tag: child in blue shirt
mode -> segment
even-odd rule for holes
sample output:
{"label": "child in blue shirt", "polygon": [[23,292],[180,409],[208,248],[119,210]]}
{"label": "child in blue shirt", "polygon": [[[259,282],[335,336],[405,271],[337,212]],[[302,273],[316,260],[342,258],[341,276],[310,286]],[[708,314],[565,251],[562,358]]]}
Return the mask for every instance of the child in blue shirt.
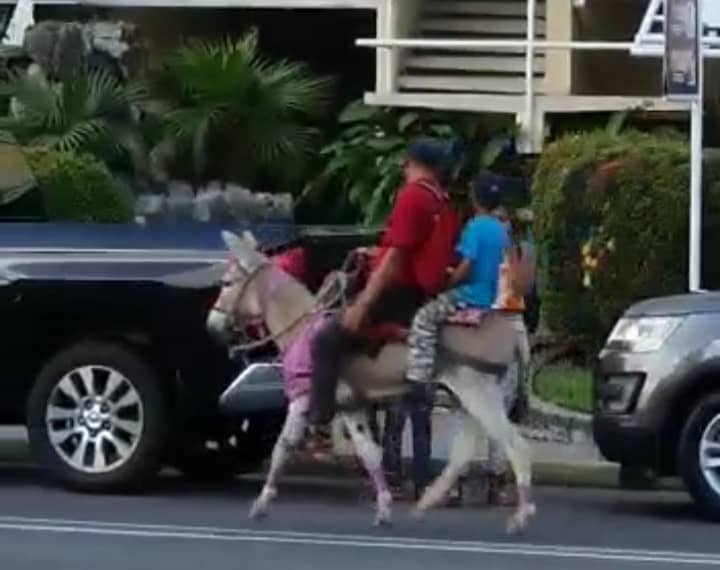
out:
{"label": "child in blue shirt", "polygon": [[450,281],[450,290],[423,306],[415,316],[408,339],[409,350],[406,376],[409,381],[426,383],[431,381],[434,375],[439,332],[440,328],[449,317],[458,311],[468,308],[491,309],[497,295],[499,272],[506,250],[510,245],[510,237],[506,228],[492,213],[500,205],[501,193],[499,178],[491,174],[482,174],[474,184],[472,196],[476,215],[464,227],[457,249],[460,262],[453,272]]}

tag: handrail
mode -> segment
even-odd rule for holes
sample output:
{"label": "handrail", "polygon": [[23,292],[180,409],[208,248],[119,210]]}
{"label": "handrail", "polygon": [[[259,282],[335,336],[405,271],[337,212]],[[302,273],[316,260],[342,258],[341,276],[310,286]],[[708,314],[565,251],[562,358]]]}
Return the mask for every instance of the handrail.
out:
{"label": "handrail", "polygon": [[527,35],[525,81],[526,86],[525,91],[525,121],[528,128],[532,131],[532,126],[534,123],[534,84],[535,44],[536,4],[536,0],[528,0],[527,5]]}
{"label": "handrail", "polygon": [[[356,46],[363,47],[386,49],[401,48],[447,50],[461,49],[466,50],[505,49],[528,48],[529,44],[527,40],[488,39],[476,40],[402,38],[362,38],[356,40]],[[636,42],[568,41],[552,41],[538,40],[533,42],[533,49],[544,51],[556,50],[587,51],[629,51],[638,46]],[[720,38],[703,38],[704,47],[720,47]],[[711,52],[706,54],[706,57],[720,57],[720,53],[716,54]]]}

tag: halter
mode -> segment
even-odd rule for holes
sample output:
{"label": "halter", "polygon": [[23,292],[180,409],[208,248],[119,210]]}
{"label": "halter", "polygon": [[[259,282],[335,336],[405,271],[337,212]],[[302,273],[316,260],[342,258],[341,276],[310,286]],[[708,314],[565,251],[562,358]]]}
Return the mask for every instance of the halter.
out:
{"label": "halter", "polygon": [[[330,280],[318,293],[313,308],[304,312],[280,330],[267,335],[263,338],[234,346],[233,350],[240,352],[247,352],[267,345],[279,339],[308,317],[327,312],[341,300],[345,305],[347,301],[345,294],[348,287],[349,277],[347,271],[347,267],[351,262],[353,258],[349,257],[345,262],[339,272],[334,275],[334,279]],[[234,307],[239,304],[251,285],[264,269],[269,268],[273,271],[277,269],[269,262],[264,262],[250,272],[242,284],[234,303]],[[267,307],[267,302],[278,289],[280,283],[276,282],[261,298],[264,317]],[[232,307],[229,311],[215,309],[234,320],[234,311]],[[338,292],[333,296],[327,296],[335,284],[338,284]],[[234,259],[230,263],[237,263]]]}

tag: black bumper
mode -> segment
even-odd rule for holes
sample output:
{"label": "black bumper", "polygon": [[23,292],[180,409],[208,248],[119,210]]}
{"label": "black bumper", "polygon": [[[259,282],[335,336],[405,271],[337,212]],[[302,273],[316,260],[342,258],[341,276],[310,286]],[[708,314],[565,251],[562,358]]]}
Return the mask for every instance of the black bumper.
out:
{"label": "black bumper", "polygon": [[593,420],[593,433],[595,441],[602,454],[608,461],[616,463],[657,468],[659,463],[659,453],[658,438],[655,432],[647,427],[636,424],[632,417],[626,416],[604,415],[596,415]]}

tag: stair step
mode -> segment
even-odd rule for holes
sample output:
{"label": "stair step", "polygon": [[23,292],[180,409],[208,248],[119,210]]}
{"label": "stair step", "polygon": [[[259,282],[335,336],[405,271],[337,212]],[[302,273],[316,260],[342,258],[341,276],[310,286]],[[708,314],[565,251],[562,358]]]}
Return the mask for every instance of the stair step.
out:
{"label": "stair step", "polygon": [[[401,89],[417,91],[436,92],[502,93],[523,93],[525,89],[525,79],[521,77],[479,76],[435,75],[420,75],[404,74],[398,77],[398,85]],[[538,78],[535,82],[535,88],[539,91],[542,86],[543,80]]]}
{"label": "stair step", "polygon": [[[414,54],[407,57],[405,61],[405,68],[412,69],[453,70],[510,73],[525,73],[525,57],[510,56],[506,57],[494,55],[489,56],[483,55],[471,55],[459,56]],[[544,56],[536,56],[534,63],[534,73],[543,73],[545,69]]]}
{"label": "stair step", "polygon": [[[432,1],[427,2],[425,7],[424,12],[430,14],[455,14],[489,16],[526,16],[527,12],[527,3],[521,0],[517,1],[506,0],[502,1],[460,0],[440,0]],[[539,17],[544,17],[545,13],[545,5],[542,3],[537,3],[536,12]]]}
{"label": "stair step", "polygon": [[[423,18],[420,24],[421,32],[445,33],[449,32],[469,34],[484,34],[498,36],[516,36],[524,38],[527,32],[525,19],[491,18],[478,19],[465,17],[455,18],[432,18]],[[545,33],[545,25],[544,21],[537,21],[536,26],[536,34],[542,37]]]}

